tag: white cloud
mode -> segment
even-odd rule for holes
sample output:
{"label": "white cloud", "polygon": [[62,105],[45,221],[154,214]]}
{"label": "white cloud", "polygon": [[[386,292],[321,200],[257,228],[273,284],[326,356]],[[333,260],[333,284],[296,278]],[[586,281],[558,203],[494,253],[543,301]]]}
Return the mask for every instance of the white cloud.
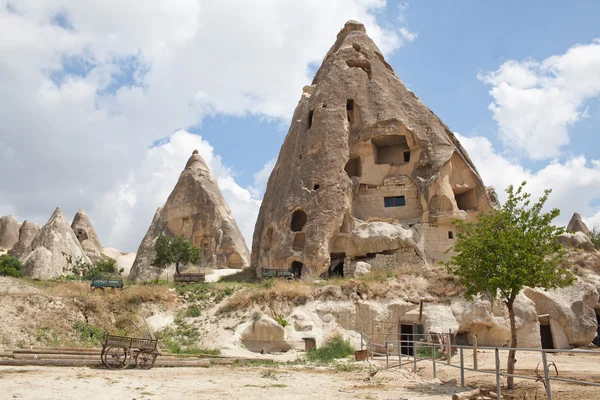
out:
{"label": "white cloud", "polygon": [[265,190],[268,180],[275,165],[278,158],[273,158],[266,163],[261,170],[254,175],[254,183],[250,189],[253,195],[257,197],[261,197]]}
{"label": "white cloud", "polygon": [[585,101],[600,95],[600,41],[596,40],[589,44],[572,46],[566,53],[550,57],[540,62],[532,60],[520,62],[512,60],[504,63],[498,70],[479,75],[478,78],[492,87],[490,93],[494,100],[489,107],[499,126],[499,134],[505,145],[517,150],[525,152],[532,159],[540,160],[555,157],[559,154],[561,147],[569,143],[569,128],[586,115]]}
{"label": "white cloud", "polygon": [[[384,0],[281,1],[185,0],[162,1],[138,0],[56,0],[52,2],[0,0],[0,156],[0,214],[11,213],[19,218],[45,222],[55,207],[60,206],[71,216],[81,207],[87,210],[104,244],[130,251],[136,249],[151,220],[154,209],[165,201],[193,148],[198,147],[213,171],[246,238],[250,242],[262,177],[249,191],[236,184],[232,173],[208,144],[197,137],[176,131],[198,125],[204,116],[222,113],[237,115],[255,114],[288,121],[305,84],[310,81],[308,64],[320,62],[346,20],[355,19],[365,23],[368,33],[387,54],[403,44],[398,30],[387,30],[377,25],[374,14],[386,5]],[[68,30],[52,23],[59,12],[68,22]],[[150,143],[173,136],[169,142],[148,150]],[[225,132],[234,144],[237,132]]]}
{"label": "white cloud", "polygon": [[585,218],[590,216],[589,222],[600,223],[600,209],[594,205],[594,200],[600,197],[600,160],[588,160],[582,155],[574,157],[562,163],[552,162],[536,172],[527,169],[521,166],[517,160],[511,160],[497,153],[488,139],[484,137],[466,137],[456,133],[458,138],[475,164],[485,184],[494,186],[501,202],[506,201],[506,194],[504,190],[510,185],[518,186],[522,181],[527,181],[526,190],[537,198],[543,195],[544,189],[553,189],[547,204],[549,208],[559,208],[562,212],[556,223],[566,224],[574,212],[579,212]]}

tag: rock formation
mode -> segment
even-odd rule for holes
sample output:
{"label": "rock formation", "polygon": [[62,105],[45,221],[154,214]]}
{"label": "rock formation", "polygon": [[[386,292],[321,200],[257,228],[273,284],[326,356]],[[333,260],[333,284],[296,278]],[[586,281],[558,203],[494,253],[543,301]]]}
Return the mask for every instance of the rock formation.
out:
{"label": "rock formation", "polygon": [[589,236],[584,233],[580,231],[573,233],[565,232],[558,237],[558,242],[565,246],[592,252],[595,251],[595,247],[591,240]]}
{"label": "rock formation", "polygon": [[588,236],[589,237],[591,237],[591,232],[586,225],[582,220],[580,214],[578,213],[574,213],[567,226],[567,231],[572,232],[581,232]]}
{"label": "rock formation", "polygon": [[210,170],[198,152],[194,151],[173,190],[163,207],[158,209],[148,230],[138,250],[129,278],[133,280],[146,280],[156,278],[156,269],[150,265],[155,256],[153,247],[156,239],[160,234],[181,235],[191,240],[193,244],[201,249],[203,264],[215,268],[242,268],[249,265],[249,253],[242,235],[232,215]]}
{"label": "rock formation", "polygon": [[18,242],[19,238],[19,233],[20,225],[13,217],[9,215],[0,217],[0,250],[7,250],[12,249],[14,245]]}
{"label": "rock formation", "polygon": [[292,269],[296,275],[343,274],[347,265],[356,260],[363,260],[376,267],[371,261],[376,254],[388,259],[385,264],[443,259],[455,240],[451,218],[473,219],[479,213],[497,205],[494,190],[485,187],[475,167],[464,149],[447,126],[403,84],[358,22],[349,21],[338,35],[336,43],[327,54],[311,85],[305,87],[266,189],[253,236],[252,263],[260,277],[263,268]]}
{"label": "rock formation", "polygon": [[19,239],[12,249],[11,254],[15,257],[20,258],[23,254],[28,253],[30,244],[40,231],[40,225],[36,223],[25,220],[19,230]]}
{"label": "rock formation", "polygon": [[90,263],[90,260],[84,252],[75,234],[71,228],[64,214],[60,208],[57,208],[52,215],[48,222],[44,225],[31,243],[26,253],[21,256],[23,264],[23,270],[26,275],[35,279],[49,279],[65,275],[71,272],[72,266],[80,260],[86,263]]}
{"label": "rock formation", "polygon": [[83,209],[80,209],[75,216],[71,225],[72,228],[86,255],[93,261],[99,261],[102,257],[103,248],[87,214]]}

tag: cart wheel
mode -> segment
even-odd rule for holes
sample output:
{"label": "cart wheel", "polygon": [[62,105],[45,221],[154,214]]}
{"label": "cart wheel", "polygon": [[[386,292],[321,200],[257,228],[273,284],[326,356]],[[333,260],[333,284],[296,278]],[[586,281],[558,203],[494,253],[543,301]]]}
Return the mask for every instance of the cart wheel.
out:
{"label": "cart wheel", "polygon": [[152,368],[155,362],[157,356],[151,352],[150,351],[142,350],[136,355],[135,360],[137,368],[146,370]]}
{"label": "cart wheel", "polygon": [[128,352],[126,347],[108,347],[103,351],[102,356],[102,360],[105,366],[109,369],[122,369],[128,366],[130,359]]}

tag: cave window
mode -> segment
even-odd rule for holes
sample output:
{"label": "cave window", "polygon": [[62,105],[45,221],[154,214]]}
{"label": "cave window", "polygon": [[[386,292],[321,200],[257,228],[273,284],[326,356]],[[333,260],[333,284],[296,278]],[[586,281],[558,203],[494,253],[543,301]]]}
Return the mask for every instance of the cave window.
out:
{"label": "cave window", "polygon": [[410,151],[405,151],[404,153],[403,151],[404,161],[404,162],[408,163],[410,160]]}
{"label": "cave window", "polygon": [[320,185],[318,184],[314,184],[313,189],[315,191],[317,191],[320,187]]}
{"label": "cave window", "polygon": [[303,265],[301,262],[297,261],[293,261],[291,265],[291,272],[292,272],[295,279],[297,279],[301,278],[302,271]]}
{"label": "cave window", "polygon": [[382,136],[374,137],[372,141],[376,164],[403,165],[410,161],[410,150],[405,135],[384,135]]}
{"label": "cave window", "polygon": [[364,71],[367,75],[369,80],[371,80],[372,76],[372,72],[370,62],[366,60],[356,60],[352,59],[354,60],[347,60],[346,63],[350,68],[359,68]]}
{"label": "cave window", "polygon": [[348,122],[352,124],[355,122],[354,113],[354,100],[350,99],[348,99],[346,104],[347,118]]}
{"label": "cave window", "polygon": [[453,231],[448,231],[448,239],[454,239],[454,235]]}
{"label": "cave window", "polygon": [[291,230],[294,232],[298,232],[302,231],[303,228],[307,221],[307,216],[306,214],[303,210],[299,209],[292,214],[291,226]]}
{"label": "cave window", "polygon": [[328,270],[328,277],[344,277],[344,267],[345,253],[331,253],[330,256],[330,266]]}
{"label": "cave window", "polygon": [[310,110],[308,116],[308,129],[311,129],[313,121],[314,110]]}
{"label": "cave window", "polygon": [[464,211],[473,210],[477,210],[477,197],[475,188],[461,192],[454,192],[455,196],[455,200],[458,208]]}
{"label": "cave window", "polygon": [[404,206],[406,205],[405,196],[392,196],[390,197],[384,197],[384,205],[386,208]]}
{"label": "cave window", "polygon": [[349,178],[354,176],[359,177],[361,176],[361,165],[361,161],[360,157],[354,157],[356,158],[352,158],[346,163],[345,170]]}

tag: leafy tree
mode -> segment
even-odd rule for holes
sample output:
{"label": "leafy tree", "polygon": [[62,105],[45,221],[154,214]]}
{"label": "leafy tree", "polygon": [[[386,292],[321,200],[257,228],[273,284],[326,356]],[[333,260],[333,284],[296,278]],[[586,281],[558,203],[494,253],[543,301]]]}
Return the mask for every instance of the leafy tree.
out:
{"label": "leafy tree", "polygon": [[4,255],[0,255],[0,276],[4,276],[19,277],[23,276],[22,265],[19,259],[11,256],[7,254],[2,254]]}
{"label": "leafy tree", "polygon": [[151,264],[158,269],[158,276],[167,267],[175,263],[176,273],[180,274],[180,268],[189,264],[198,264],[201,260],[200,248],[194,246],[189,240],[182,236],[173,237],[162,234],[156,240],[154,248],[156,252],[156,258]]}
{"label": "leafy tree", "polygon": [[[551,221],[561,213],[557,208],[547,212],[542,212],[551,190],[545,190],[544,195],[536,202],[532,204],[531,195],[523,191],[526,181],[515,190],[512,185],[507,188],[508,200],[500,209],[478,215],[476,223],[454,219],[453,223],[457,228],[457,243],[454,247],[455,254],[445,265],[449,271],[457,276],[466,289],[465,296],[468,300],[485,293],[494,298],[499,297],[505,304],[509,313],[511,332],[511,348],[517,348],[517,339],[514,309],[515,299],[524,287],[549,289],[571,285],[574,280],[573,273],[559,266],[567,253],[557,241],[558,236],[564,232],[564,228],[553,226]],[[508,356],[507,373],[514,374],[516,350],[510,350]],[[514,387],[514,379],[510,376],[507,381],[509,389]]]}
{"label": "leafy tree", "polygon": [[591,238],[590,238],[594,246],[597,250],[600,250],[600,226],[596,225],[592,228],[591,233]]}

